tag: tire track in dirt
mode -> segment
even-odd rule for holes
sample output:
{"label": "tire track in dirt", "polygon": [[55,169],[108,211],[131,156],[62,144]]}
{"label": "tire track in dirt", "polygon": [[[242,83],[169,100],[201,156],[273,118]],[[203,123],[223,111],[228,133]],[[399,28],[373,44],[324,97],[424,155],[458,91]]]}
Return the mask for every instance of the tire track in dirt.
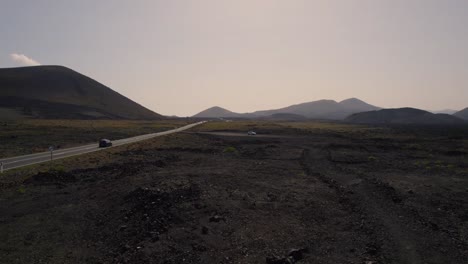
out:
{"label": "tire track in dirt", "polygon": [[399,254],[395,254],[398,263],[406,263],[417,264],[421,263],[421,257],[417,249],[417,242],[412,233],[400,224],[399,214],[395,214],[397,210],[387,203],[381,201],[386,198],[381,196],[383,195],[376,191],[374,186],[367,180],[363,180],[362,183],[357,186],[357,190],[356,192],[361,198],[360,202],[365,208],[367,215],[374,217],[381,222],[383,226],[387,231],[396,247],[395,250]]}
{"label": "tire track in dirt", "polygon": [[377,190],[371,181],[352,175],[342,175],[335,177],[333,166],[329,161],[325,159],[327,152],[322,148],[316,148],[312,149],[308,148],[303,151],[301,161],[308,174],[317,176],[320,180],[327,184],[336,191],[344,205],[352,208],[351,213],[360,215],[362,230],[368,235],[369,239],[367,253],[372,257],[386,263],[409,263],[416,264],[421,263],[421,257],[417,249],[417,243],[413,238],[412,232],[400,224],[399,215],[395,210],[394,206],[387,206],[392,200]]}

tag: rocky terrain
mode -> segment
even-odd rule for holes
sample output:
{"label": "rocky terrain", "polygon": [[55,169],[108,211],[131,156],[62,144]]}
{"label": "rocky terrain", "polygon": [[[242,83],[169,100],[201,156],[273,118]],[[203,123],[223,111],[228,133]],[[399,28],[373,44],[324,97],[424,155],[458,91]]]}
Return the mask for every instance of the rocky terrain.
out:
{"label": "rocky terrain", "polygon": [[236,127],[236,122],[231,122],[231,132],[213,131],[201,134],[193,132],[168,136],[128,146],[114,148],[77,159],[65,159],[58,168],[56,164],[47,165],[37,172],[14,171],[0,177],[0,263],[332,263],[468,263],[468,140],[466,130],[404,128],[310,129],[294,129],[284,125],[258,126],[254,123],[247,124],[258,132],[258,136],[245,136],[244,127]]}

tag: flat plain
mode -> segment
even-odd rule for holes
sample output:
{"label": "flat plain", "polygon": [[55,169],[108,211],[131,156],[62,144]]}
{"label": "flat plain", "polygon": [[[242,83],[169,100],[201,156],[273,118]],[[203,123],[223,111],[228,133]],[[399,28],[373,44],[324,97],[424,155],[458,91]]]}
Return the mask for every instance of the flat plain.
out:
{"label": "flat plain", "polygon": [[51,146],[62,148],[78,146],[91,143],[97,143],[100,138],[106,138],[114,140],[145,134],[163,131],[183,126],[189,123],[188,121],[180,120],[148,121],[122,120],[58,120],[36,119],[20,119],[18,120],[6,120],[0,122],[0,158],[10,157],[29,154],[46,151]]}
{"label": "flat plain", "polygon": [[[468,263],[468,127],[392,126],[360,126],[337,123],[311,122],[272,122],[235,121],[231,122],[210,122],[189,131],[80,156],[10,171],[0,176],[0,263]],[[259,135],[246,136],[248,130],[255,130]]]}

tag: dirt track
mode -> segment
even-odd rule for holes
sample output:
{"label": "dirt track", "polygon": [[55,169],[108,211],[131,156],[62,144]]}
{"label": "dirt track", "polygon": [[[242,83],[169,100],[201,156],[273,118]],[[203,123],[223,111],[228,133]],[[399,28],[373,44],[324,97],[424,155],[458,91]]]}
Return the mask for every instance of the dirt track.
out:
{"label": "dirt track", "polygon": [[[450,139],[443,144],[421,139],[419,148],[408,148],[408,142],[396,139],[386,141],[330,135],[310,135],[301,138],[289,137],[269,138],[187,134],[167,137],[161,145],[143,144],[115,154],[114,163],[91,169],[51,172],[36,175],[24,183],[24,191],[18,192],[18,186],[5,188],[0,198],[0,247],[1,263],[295,263],[467,263],[468,188],[466,152],[454,152],[464,141]],[[426,162],[429,149],[433,156],[430,160],[446,167],[427,170]]]}

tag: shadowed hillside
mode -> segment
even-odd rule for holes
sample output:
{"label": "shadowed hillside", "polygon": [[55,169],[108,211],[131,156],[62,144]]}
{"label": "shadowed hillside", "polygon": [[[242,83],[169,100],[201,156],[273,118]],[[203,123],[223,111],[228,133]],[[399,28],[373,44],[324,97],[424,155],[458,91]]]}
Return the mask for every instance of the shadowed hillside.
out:
{"label": "shadowed hillside", "polygon": [[353,123],[374,124],[442,124],[458,124],[465,123],[461,119],[451,115],[445,114],[434,114],[427,111],[422,110],[413,108],[400,108],[396,109],[384,109],[376,111],[372,111],[353,114],[344,120]]}
{"label": "shadowed hillside", "polygon": [[161,119],[162,116],[138,104],[96,81],[75,71],[62,66],[37,66],[33,67],[10,68],[0,69],[0,117],[12,119],[24,117],[43,118],[90,119]]}
{"label": "shadowed hillside", "polygon": [[458,117],[465,120],[468,120],[468,107],[464,109],[455,113],[454,112],[454,116]]}

